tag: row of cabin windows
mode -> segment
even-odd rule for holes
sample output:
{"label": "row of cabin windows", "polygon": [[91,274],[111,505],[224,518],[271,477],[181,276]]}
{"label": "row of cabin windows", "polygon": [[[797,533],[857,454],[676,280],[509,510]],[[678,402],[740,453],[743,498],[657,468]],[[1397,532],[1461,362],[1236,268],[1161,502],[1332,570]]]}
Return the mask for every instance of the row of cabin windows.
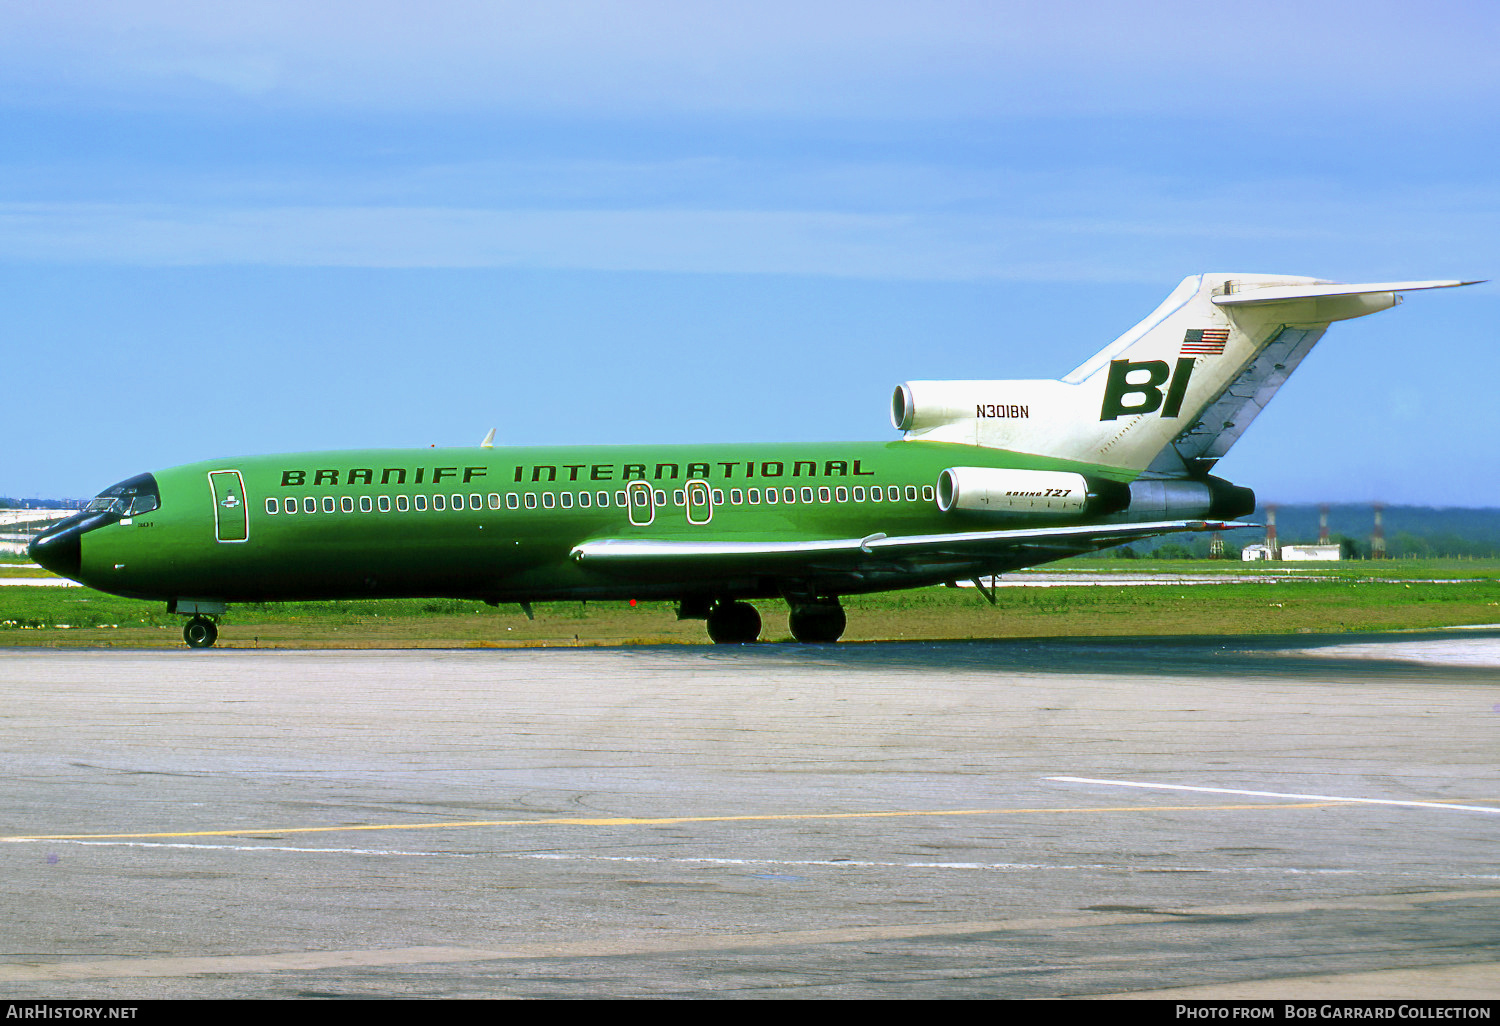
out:
{"label": "row of cabin windows", "polygon": [[[499,493],[455,495],[382,495],[308,497],[266,498],[265,507],[267,514],[355,512],[356,504],[360,512],[391,512],[393,507],[398,512],[436,510],[498,510],[502,508],[502,497]],[[848,502],[918,501],[919,491],[916,485],[892,486],[882,487],[855,486],[749,489],[731,488],[728,493],[728,505],[743,505]],[[511,509],[607,507],[611,505],[611,492],[507,493],[503,498],[504,508]],[[626,490],[613,492],[613,504],[625,509],[629,504]],[[713,506],[725,506],[725,491],[712,489]],[[652,496],[657,507],[666,506],[667,492],[657,489]],[[933,502],[935,489],[931,485],[920,488],[920,498]],[[673,504],[686,506],[685,489],[673,491]]]}

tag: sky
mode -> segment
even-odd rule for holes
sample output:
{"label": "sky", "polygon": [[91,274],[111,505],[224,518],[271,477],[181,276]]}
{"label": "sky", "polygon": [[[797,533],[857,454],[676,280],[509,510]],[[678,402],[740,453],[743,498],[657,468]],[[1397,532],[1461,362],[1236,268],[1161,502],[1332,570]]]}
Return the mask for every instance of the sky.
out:
{"label": "sky", "polygon": [[[381,446],[476,445],[493,426],[498,445],[891,439],[890,391],[906,379],[1062,377],[1146,315],[1187,275],[1205,271],[1283,273],[1349,281],[1500,278],[1500,6],[1491,2],[1344,3],[792,2],[324,2],[0,1],[0,411],[0,496],[82,498],[141,471],[231,455]],[[1411,296],[1396,310],[1336,325],[1216,470],[1268,500],[1500,506],[1500,289],[1488,284]]]}

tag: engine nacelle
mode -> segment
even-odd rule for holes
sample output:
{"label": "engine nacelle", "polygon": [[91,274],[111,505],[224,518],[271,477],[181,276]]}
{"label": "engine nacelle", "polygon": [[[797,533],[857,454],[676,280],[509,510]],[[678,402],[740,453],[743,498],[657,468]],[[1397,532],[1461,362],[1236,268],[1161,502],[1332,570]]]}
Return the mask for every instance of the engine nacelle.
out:
{"label": "engine nacelle", "polygon": [[1043,400],[1049,386],[1056,386],[1056,382],[960,380],[956,381],[910,381],[897,386],[892,397],[891,420],[894,427],[905,432],[922,432],[939,426],[985,419],[1031,419],[1033,407]]}
{"label": "engine nacelle", "polygon": [[1253,491],[1214,477],[1199,480],[1136,480],[1129,485],[1128,519],[1140,521],[1206,518],[1217,519],[1232,519],[1253,512],[1256,502]]}
{"label": "engine nacelle", "polygon": [[1083,475],[1070,472],[972,467],[953,467],[940,472],[937,487],[937,503],[944,512],[957,511],[979,513],[1046,515],[1062,517],[1073,516],[1098,509],[1100,496]]}
{"label": "engine nacelle", "polygon": [[940,473],[937,484],[937,503],[942,512],[1067,517],[1085,514],[1118,522],[1145,522],[1163,520],[1229,520],[1253,512],[1256,502],[1253,491],[1214,477],[1190,480],[1138,480],[1128,485],[1102,478],[1091,478],[1072,472],[978,467],[951,467]]}

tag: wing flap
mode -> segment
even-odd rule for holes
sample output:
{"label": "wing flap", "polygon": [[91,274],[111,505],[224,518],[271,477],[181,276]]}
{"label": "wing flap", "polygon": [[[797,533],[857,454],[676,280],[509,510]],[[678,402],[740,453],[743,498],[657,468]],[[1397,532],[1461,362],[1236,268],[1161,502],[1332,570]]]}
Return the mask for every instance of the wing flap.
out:
{"label": "wing flap", "polygon": [[1134,538],[1189,531],[1222,530],[1258,526],[1250,523],[1184,520],[1110,525],[1081,525],[1032,529],[974,531],[892,537],[879,534],[864,537],[805,541],[598,539],[579,544],[571,552],[572,559],[584,565],[601,568],[677,563],[687,565],[738,565],[748,561],[758,565],[849,566],[894,559],[946,557],[965,559],[1003,554],[1007,550],[1035,546],[1097,547]]}

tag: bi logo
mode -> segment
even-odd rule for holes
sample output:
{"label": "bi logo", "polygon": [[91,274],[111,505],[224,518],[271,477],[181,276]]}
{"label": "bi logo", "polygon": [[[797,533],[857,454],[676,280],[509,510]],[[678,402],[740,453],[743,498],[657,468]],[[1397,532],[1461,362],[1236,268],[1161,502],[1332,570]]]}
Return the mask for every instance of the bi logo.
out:
{"label": "bi logo", "polygon": [[[1162,417],[1178,417],[1195,363],[1194,358],[1179,358],[1173,368],[1164,361],[1143,361],[1115,360],[1111,361],[1100,417],[1101,421],[1114,420],[1123,415],[1147,414],[1160,409]],[[1146,375],[1143,381],[1139,378],[1142,372]]]}

